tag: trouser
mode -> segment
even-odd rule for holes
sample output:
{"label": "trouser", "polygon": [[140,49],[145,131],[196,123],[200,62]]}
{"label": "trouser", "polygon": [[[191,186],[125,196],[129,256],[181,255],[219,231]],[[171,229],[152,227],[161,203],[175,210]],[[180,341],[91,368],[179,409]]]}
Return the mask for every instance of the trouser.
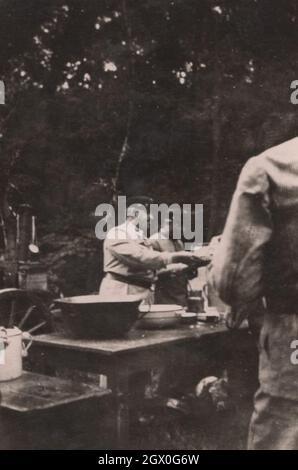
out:
{"label": "trouser", "polygon": [[298,401],[284,398],[271,396],[260,389],[255,396],[254,411],[251,419],[248,442],[248,450],[298,450]]}

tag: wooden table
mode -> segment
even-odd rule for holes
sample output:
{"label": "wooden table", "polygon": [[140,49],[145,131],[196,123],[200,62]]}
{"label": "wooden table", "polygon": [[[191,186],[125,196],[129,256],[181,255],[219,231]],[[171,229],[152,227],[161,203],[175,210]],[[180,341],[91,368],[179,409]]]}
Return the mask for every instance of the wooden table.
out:
{"label": "wooden table", "polygon": [[[190,355],[184,354],[194,345],[211,349],[215,354],[216,345],[220,349],[223,342],[229,342],[233,335],[223,324],[205,324],[199,323],[193,326],[178,327],[171,330],[132,330],[124,339],[96,340],[74,339],[57,334],[51,334],[36,336],[30,351],[31,363],[34,369],[49,374],[74,377],[76,373],[95,373],[98,378],[103,376],[107,378],[106,386],[112,390],[115,401],[115,422],[117,438],[117,448],[126,448],[129,435],[129,421],[130,399],[134,389],[134,378],[136,374],[147,373],[154,368],[172,366],[183,368],[189,360]],[[196,351],[195,355],[200,353]]]}
{"label": "wooden table", "polygon": [[[108,398],[112,391],[78,382],[27,372],[23,372],[22,376],[14,380],[0,383],[1,402],[0,407],[0,426],[1,432],[0,449],[38,449],[77,448],[87,446],[93,440],[93,444],[97,449],[100,443],[88,434],[91,427],[95,426],[97,433],[102,435],[104,427],[103,419],[109,402]],[[97,419],[92,423],[88,421],[87,432],[80,415],[83,409],[87,414],[89,409],[89,416],[97,415]]]}

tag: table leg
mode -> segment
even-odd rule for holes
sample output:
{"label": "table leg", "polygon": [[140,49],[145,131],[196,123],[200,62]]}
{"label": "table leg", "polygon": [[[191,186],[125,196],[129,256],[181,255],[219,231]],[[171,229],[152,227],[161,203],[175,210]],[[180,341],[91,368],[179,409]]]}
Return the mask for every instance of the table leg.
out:
{"label": "table leg", "polygon": [[129,449],[130,420],[129,399],[129,381],[127,376],[120,376],[117,374],[113,374],[108,376],[108,386],[112,391],[114,396],[115,402],[114,419],[116,439],[116,449]]}

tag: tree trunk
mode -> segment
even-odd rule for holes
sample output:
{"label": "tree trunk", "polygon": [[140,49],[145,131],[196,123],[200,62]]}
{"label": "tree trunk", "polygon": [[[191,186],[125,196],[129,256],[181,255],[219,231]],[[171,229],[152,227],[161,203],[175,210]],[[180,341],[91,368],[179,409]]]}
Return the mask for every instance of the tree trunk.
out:
{"label": "tree trunk", "polygon": [[126,32],[128,46],[129,52],[129,74],[128,81],[129,79],[128,88],[128,109],[125,135],[120,153],[118,158],[113,185],[113,201],[116,202],[117,197],[120,191],[120,184],[121,170],[123,162],[127,156],[129,149],[129,143],[131,132],[132,123],[134,108],[133,89],[135,69],[134,58],[134,54],[132,42],[132,32],[130,19],[127,6],[127,0],[122,0],[122,8],[123,16]]}

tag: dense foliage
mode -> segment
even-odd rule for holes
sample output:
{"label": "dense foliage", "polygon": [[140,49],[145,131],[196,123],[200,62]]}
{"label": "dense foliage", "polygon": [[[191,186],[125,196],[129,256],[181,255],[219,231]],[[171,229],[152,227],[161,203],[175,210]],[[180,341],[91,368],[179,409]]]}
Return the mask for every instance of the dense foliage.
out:
{"label": "dense foliage", "polygon": [[98,245],[94,237],[94,210],[98,203],[111,200],[117,194],[149,194],[161,201],[204,203],[206,238],[221,230],[237,175],[245,160],[273,143],[294,135],[298,116],[297,108],[290,101],[290,83],[298,78],[297,41],[298,4],[292,0],[90,0],[1,0],[0,5],[1,28],[0,33],[1,56],[0,77],[6,83],[6,106],[0,106],[1,160],[0,198],[2,202],[9,183],[18,187],[24,200],[33,204],[39,218],[39,233],[43,235],[45,259],[52,264],[65,257],[65,249],[69,260],[60,269],[64,283],[80,264],[81,275],[63,287],[66,291],[91,290],[95,288],[99,262]]}

